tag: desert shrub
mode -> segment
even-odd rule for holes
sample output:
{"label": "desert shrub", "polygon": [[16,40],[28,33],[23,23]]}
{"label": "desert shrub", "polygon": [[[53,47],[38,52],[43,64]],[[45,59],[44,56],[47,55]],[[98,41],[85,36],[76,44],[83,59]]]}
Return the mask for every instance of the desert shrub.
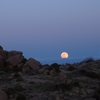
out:
{"label": "desert shrub", "polygon": [[16,100],[26,100],[26,98],[24,94],[18,94],[18,97],[17,95]]}
{"label": "desert shrub", "polygon": [[69,67],[67,69],[68,71],[72,71],[76,69],[74,65],[69,65]]}
{"label": "desert shrub", "polygon": [[100,100],[100,87],[97,89],[96,90],[93,96],[93,97],[97,99],[95,100]]}

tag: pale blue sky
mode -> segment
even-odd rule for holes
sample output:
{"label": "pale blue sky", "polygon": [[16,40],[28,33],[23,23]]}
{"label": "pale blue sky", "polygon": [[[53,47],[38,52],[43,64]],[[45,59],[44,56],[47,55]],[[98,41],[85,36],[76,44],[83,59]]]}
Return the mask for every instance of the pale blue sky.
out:
{"label": "pale blue sky", "polygon": [[14,49],[23,51],[25,56],[27,57],[31,57],[39,59],[42,63],[50,62],[52,63],[55,61],[59,60],[60,58],[59,56],[61,51],[65,51],[69,52],[70,56],[69,60],[70,59],[74,59],[74,60],[78,59],[82,59],[86,57],[89,57],[100,58],[100,0],[15,0],[0,0],[0,43],[5,49],[10,50]]}

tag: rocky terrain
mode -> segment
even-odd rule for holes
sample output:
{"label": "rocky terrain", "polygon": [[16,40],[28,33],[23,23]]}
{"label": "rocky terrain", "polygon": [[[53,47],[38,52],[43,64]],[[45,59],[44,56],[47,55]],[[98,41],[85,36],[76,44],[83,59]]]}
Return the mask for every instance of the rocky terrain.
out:
{"label": "rocky terrain", "polygon": [[24,57],[22,52],[18,51],[8,51],[4,50],[2,46],[0,46],[0,100],[100,100],[100,60],[87,59],[79,63],[71,64],[67,64],[61,65],[56,63],[49,65],[43,65],[38,61],[32,58],[27,59]]}

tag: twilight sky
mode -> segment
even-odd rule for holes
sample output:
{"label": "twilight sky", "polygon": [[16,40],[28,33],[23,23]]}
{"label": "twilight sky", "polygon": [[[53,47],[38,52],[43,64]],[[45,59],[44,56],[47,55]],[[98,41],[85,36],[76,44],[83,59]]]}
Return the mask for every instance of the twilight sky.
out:
{"label": "twilight sky", "polygon": [[100,0],[0,0],[0,45],[1,45],[7,50],[16,50],[23,51],[25,57],[32,57],[37,59],[42,63],[46,63],[63,62],[60,58],[60,54],[63,50],[68,52],[70,56],[68,60],[65,61],[67,62],[72,60],[74,61],[78,59],[83,59],[88,57],[99,58],[100,58]]}

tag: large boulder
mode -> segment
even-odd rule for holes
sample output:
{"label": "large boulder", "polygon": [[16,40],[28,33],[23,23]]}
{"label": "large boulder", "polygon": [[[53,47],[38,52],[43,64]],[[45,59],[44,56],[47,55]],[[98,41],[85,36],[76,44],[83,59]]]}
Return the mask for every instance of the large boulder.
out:
{"label": "large boulder", "polygon": [[9,65],[14,66],[16,66],[22,62],[24,58],[21,54],[16,54],[16,55],[9,57],[6,61]]}
{"label": "large boulder", "polygon": [[78,68],[77,72],[80,74],[78,75],[86,76],[91,78],[95,78],[100,79],[100,61],[94,61],[92,62],[84,63],[80,65],[79,63]]}
{"label": "large boulder", "polygon": [[59,74],[60,70],[59,66],[61,66],[59,64],[55,63],[51,65],[49,69],[49,73],[51,76],[55,76]]}
{"label": "large boulder", "polygon": [[7,54],[8,58],[16,55],[22,55],[24,54],[20,51],[16,51],[15,50],[8,52],[8,56]]}
{"label": "large boulder", "polygon": [[8,100],[8,97],[6,93],[0,89],[0,100]]}
{"label": "large boulder", "polygon": [[41,65],[40,62],[32,58],[31,58],[24,64],[23,71],[23,72],[27,72],[31,70],[34,71],[32,70],[36,71],[39,71]]}

